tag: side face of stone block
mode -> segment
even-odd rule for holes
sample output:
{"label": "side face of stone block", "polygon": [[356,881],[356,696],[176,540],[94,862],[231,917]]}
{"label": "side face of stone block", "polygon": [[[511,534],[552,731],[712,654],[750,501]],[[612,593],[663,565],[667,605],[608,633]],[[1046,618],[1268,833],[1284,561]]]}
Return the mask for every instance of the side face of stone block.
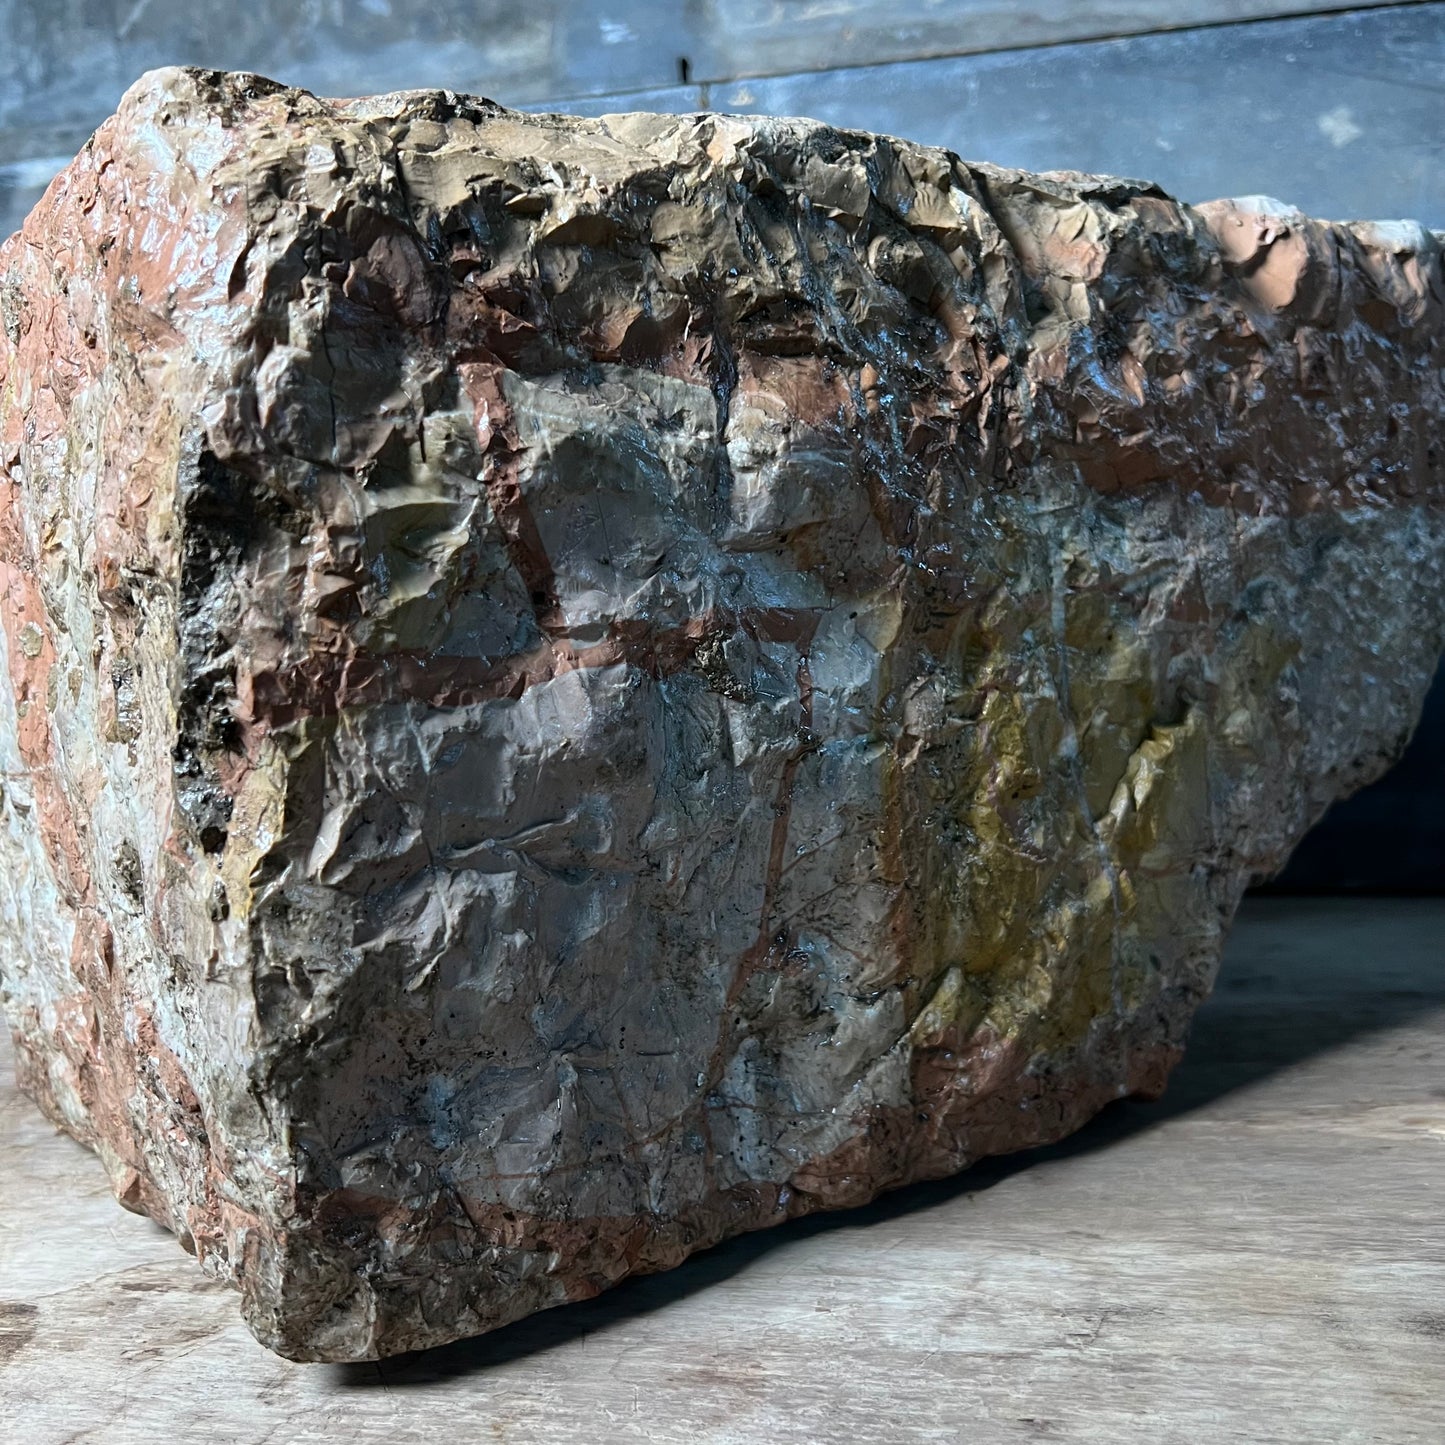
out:
{"label": "side face of stone block", "polygon": [[443,92],[330,103],[253,78],[172,70],[143,79],[0,254],[0,724],[3,993],[27,1088],[56,1121],[97,1150],[122,1201],[167,1223],[209,1268],[236,1281],[258,1337],[295,1358],[352,1360],[442,1342],[670,1265],[720,1238],[1063,1135],[1114,1097],[1160,1089],[1216,968],[1224,929],[1248,880],[1271,871],[1331,799],[1376,775],[1404,743],[1441,646],[1441,257],[1438,239],[1412,225],[1326,225],[1260,199],[1188,209],[1140,182],[1009,173],[887,138],[722,116],[528,117]]}

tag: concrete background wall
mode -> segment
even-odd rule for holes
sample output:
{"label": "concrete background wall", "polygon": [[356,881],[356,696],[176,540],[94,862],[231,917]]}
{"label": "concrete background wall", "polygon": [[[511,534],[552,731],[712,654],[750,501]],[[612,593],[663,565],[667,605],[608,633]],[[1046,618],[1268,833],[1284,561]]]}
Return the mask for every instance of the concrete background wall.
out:
{"label": "concrete background wall", "polygon": [[[1264,192],[1329,217],[1412,217],[1445,229],[1445,2],[1346,6],[1285,0],[712,0],[251,0],[0,0],[0,237],[16,227],[48,181],[144,69],[173,62],[252,70],[332,95],[436,85],[483,94],[510,105],[594,114],[633,109],[792,113],[945,145],[967,157],[1038,169],[1063,167],[1149,177],[1188,201]],[[1445,682],[1438,683],[1408,758],[1386,781],[1338,808],[1306,841],[1281,883],[1293,888],[1445,891]]]}

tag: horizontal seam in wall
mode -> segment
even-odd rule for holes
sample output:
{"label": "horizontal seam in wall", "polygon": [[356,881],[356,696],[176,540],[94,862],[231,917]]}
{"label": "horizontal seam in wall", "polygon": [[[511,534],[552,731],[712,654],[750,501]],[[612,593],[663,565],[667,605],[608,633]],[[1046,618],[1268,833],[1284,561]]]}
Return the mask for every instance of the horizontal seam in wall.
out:
{"label": "horizontal seam in wall", "polygon": [[1018,45],[987,45],[843,64],[772,71],[748,71],[724,75],[691,76],[687,81],[662,82],[614,89],[580,91],[522,104],[516,108],[537,112],[554,111],[567,104],[666,92],[700,91],[706,108],[706,92],[712,87],[760,81],[878,69],[889,66],[920,65],[991,55],[1021,54],[1033,51],[1050,51],[1197,32],[1228,30],[1314,19],[1345,19],[1352,15],[1431,8],[1445,10],[1441,0],[1360,0],[1337,8],[1309,7],[1269,14],[1176,25],[1163,24],[1136,30],[1101,31],[1096,34],[1034,40]]}

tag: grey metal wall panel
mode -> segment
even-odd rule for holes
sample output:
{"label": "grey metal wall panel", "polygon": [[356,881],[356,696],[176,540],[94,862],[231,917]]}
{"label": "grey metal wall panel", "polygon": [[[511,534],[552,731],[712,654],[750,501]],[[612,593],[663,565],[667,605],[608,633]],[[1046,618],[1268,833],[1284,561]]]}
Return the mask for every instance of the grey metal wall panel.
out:
{"label": "grey metal wall panel", "polygon": [[706,81],[1122,35],[1284,14],[1366,8],[1367,0],[1131,0],[898,0],[883,6],[868,0],[621,0],[421,0],[259,0],[251,5],[205,0],[0,0],[0,128],[30,125],[93,125],[108,112],[123,87],[145,68],[177,62],[252,69],[327,93],[435,84],[506,89],[511,102],[663,84],[678,78],[678,61],[687,58],[693,80]]}
{"label": "grey metal wall panel", "polygon": [[692,79],[704,81],[822,70],[891,61],[995,51],[1283,16],[1371,8],[1370,3],[1298,0],[896,0],[882,5],[872,0],[725,0],[718,4],[685,7],[700,16],[695,31]]}

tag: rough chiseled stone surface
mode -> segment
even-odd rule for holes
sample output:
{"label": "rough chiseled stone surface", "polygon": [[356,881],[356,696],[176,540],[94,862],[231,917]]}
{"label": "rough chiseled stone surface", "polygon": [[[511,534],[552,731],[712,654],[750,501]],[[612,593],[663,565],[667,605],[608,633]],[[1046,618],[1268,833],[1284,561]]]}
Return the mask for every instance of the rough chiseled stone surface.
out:
{"label": "rough chiseled stone surface", "polygon": [[143,78],[0,254],[0,737],[4,1000],[27,1087],[53,1119],[99,1152],[121,1201],[168,1224],[209,1269],[236,1281],[258,1337],[297,1359],[354,1359],[442,1342],[673,1264],[712,1241],[1064,1134],[1113,1098],[1163,1087],[1246,882],[1275,868],[1328,801],[1378,773],[1403,744],[1442,643],[1445,542],[1440,465],[1442,272],[1439,239],[1407,223],[1327,225],[1261,199],[1186,208],[1146,184],[1068,174],[1024,176],[883,137],[719,116],[529,117],[444,92],[331,103],[251,77],[170,70]]}

